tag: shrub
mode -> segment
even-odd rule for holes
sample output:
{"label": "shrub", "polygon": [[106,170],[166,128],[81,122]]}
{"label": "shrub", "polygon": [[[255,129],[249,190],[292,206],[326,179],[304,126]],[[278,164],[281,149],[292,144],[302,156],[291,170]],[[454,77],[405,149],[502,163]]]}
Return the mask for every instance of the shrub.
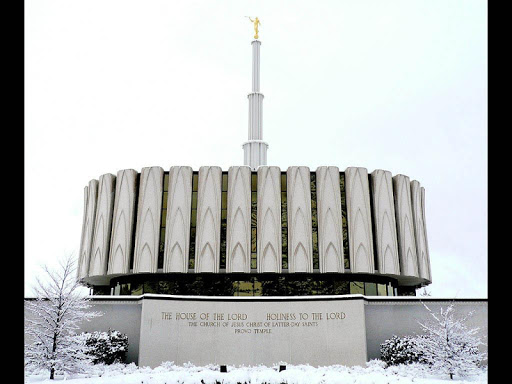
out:
{"label": "shrub", "polygon": [[124,363],[126,359],[126,355],[128,348],[128,339],[127,335],[123,334],[118,331],[109,329],[109,332],[101,332],[97,331],[95,332],[82,334],[82,336],[85,340],[85,344],[87,348],[87,354],[92,356],[92,362],[95,364],[104,363],[102,364]]}
{"label": "shrub", "polygon": [[380,345],[381,359],[389,365],[409,364],[416,362],[423,363],[422,353],[415,348],[415,338],[409,336],[399,337],[393,334],[392,338],[387,340]]}

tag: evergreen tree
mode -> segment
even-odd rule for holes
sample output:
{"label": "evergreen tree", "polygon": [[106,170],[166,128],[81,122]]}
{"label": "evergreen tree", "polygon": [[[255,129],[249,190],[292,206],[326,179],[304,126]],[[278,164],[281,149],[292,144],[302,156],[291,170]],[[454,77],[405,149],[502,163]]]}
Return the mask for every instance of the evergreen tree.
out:
{"label": "evergreen tree", "polygon": [[50,270],[46,265],[43,268],[48,281],[43,281],[38,278],[34,291],[36,295],[36,300],[25,300],[25,306],[28,311],[25,321],[25,332],[26,336],[25,353],[26,364],[35,367],[48,369],[50,373],[50,379],[54,379],[55,372],[73,373],[78,372],[90,361],[91,357],[85,353],[87,349],[83,342],[75,333],[82,321],[87,321],[95,317],[100,316],[99,312],[87,311],[91,306],[88,298],[79,292],[80,283],[76,280],[76,270],[74,258],[70,256],[60,261],[58,270]]}
{"label": "evergreen tree", "polygon": [[417,363],[417,362],[422,363],[422,353],[416,347],[416,338],[411,336],[405,336],[399,337],[396,335],[393,336],[380,345],[381,358],[388,366],[395,365]]}
{"label": "evergreen tree", "polygon": [[93,364],[97,364],[101,363],[106,364],[121,363],[125,363],[128,346],[128,336],[116,330],[109,330],[107,332],[96,331],[91,333],[84,333],[80,335],[88,349],[86,353],[92,357]]}
{"label": "evergreen tree", "polygon": [[479,328],[468,328],[465,322],[473,315],[473,311],[463,317],[456,318],[454,305],[453,303],[445,309],[441,308],[439,313],[434,313],[424,304],[425,308],[429,311],[431,318],[425,322],[418,322],[426,334],[415,338],[415,347],[421,352],[423,360],[430,365],[433,370],[440,373],[448,374],[451,380],[455,375],[462,376],[466,376],[474,373],[486,357],[486,354],[479,351],[478,347],[484,344],[477,335]]}

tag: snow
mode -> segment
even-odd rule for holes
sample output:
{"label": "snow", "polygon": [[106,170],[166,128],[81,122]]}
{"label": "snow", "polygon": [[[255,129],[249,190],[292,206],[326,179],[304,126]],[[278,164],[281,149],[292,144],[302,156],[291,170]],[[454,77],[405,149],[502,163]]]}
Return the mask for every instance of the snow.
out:
{"label": "snow", "polygon": [[56,371],[65,371],[69,373],[81,372],[83,367],[92,359],[86,354],[87,350],[83,339],[77,338],[75,333],[80,327],[80,323],[102,315],[101,313],[88,311],[91,306],[89,299],[78,292],[80,285],[76,278],[76,264],[72,255],[59,261],[59,269],[51,270],[44,266],[43,270],[50,281],[37,280],[37,286],[33,287],[38,299],[25,302],[25,307],[30,316],[25,317],[25,336],[33,341],[25,344],[25,362],[43,369],[50,369],[52,373]]}
{"label": "snow", "polygon": [[[167,362],[154,369],[147,367],[137,367],[134,363],[127,365],[119,364],[91,366],[89,373],[85,374],[76,374],[64,376],[56,374],[56,380],[72,384],[187,384],[197,383],[212,384],[216,383],[231,384],[243,383],[258,384],[266,383],[271,384],[318,384],[322,383],[343,384],[438,384],[487,383],[487,368],[481,368],[477,375],[468,376],[463,378],[455,376],[453,381],[446,375],[442,376],[433,374],[425,365],[417,364],[391,366],[385,369],[385,363],[379,360],[372,360],[364,367],[347,367],[339,365],[323,367],[314,367],[307,365],[287,365],[286,370],[278,373],[278,366],[270,367],[261,366],[249,367],[238,367],[228,366],[228,373],[221,373],[218,365],[211,365],[200,367],[189,364],[180,366]],[[55,379],[50,381],[48,371],[41,371],[26,372],[25,383],[54,383]]]}
{"label": "snow", "polygon": [[459,318],[455,317],[455,308],[453,303],[445,309],[441,308],[439,313],[434,313],[424,304],[425,308],[430,312],[432,319],[419,323],[425,332],[425,334],[414,338],[416,347],[421,353],[423,359],[437,372],[449,374],[450,376],[470,373],[474,370],[478,370],[478,366],[488,355],[479,351],[479,346],[484,344],[479,337],[476,336],[479,328],[468,328],[466,324],[467,319],[473,315],[473,312]]}

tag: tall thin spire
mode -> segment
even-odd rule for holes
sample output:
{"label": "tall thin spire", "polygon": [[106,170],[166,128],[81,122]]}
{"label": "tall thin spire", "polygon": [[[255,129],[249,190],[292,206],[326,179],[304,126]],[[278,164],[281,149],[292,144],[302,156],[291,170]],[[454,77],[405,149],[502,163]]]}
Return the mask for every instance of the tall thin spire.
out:
{"label": "tall thin spire", "polygon": [[[258,166],[267,164],[267,154],[268,144],[263,141],[262,132],[262,107],[263,95],[260,91],[260,50],[261,42],[258,40],[253,40],[251,44],[252,46],[252,92],[248,94],[249,104],[249,118],[248,141],[243,144],[244,152],[244,164],[250,166],[252,170],[256,170]],[[253,20],[255,28],[255,38],[257,38],[257,26],[260,24],[258,18]]]}

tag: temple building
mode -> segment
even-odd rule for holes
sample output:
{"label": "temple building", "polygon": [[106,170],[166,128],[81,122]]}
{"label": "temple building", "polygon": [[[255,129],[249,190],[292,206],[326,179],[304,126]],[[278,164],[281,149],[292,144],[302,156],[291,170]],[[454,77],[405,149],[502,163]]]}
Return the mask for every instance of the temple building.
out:
{"label": "temple building", "polygon": [[100,310],[104,315],[82,325],[82,331],[115,329],[127,334],[129,339],[128,362],[154,367],[163,362],[204,364],[255,365],[260,364],[361,365],[370,359],[379,358],[379,345],[393,335],[405,335],[421,332],[417,321],[427,313],[423,303],[435,310],[455,302],[460,313],[476,312],[473,322],[487,332],[487,301],[472,299],[438,299],[415,296],[416,290],[431,283],[432,279],[425,213],[425,190],[419,181],[381,169],[369,171],[363,167],[334,164],[311,169],[306,165],[291,166],[286,169],[267,164],[268,145],[263,139],[263,95],[260,89],[260,42],[257,32],[259,21],[255,19],[255,39],[252,43],[252,91],[248,94],[249,106],[248,139],[243,145],[244,163],[224,169],[209,164],[196,169],[185,165],[149,166],[139,170],[125,169],[90,180],[84,190],[84,210],[77,279],[90,288],[93,310]]}
{"label": "temple building", "polygon": [[378,169],[370,173],[364,167],[351,167],[341,170],[335,165],[319,167],[313,170],[306,166],[292,166],[287,169],[267,165],[267,144],[263,139],[263,95],[260,91],[260,40],[253,40],[252,44],[252,92],[248,94],[249,106],[248,141],[243,144],[244,165],[223,170],[217,166],[204,166],[196,170],[179,164],[166,169],[159,166],[146,167],[141,170],[123,169],[114,174],[108,173],[90,181],[84,190],[84,210],[78,278],[92,288],[94,294],[135,295],[146,293],[240,296],[336,295],[360,293],[371,296],[391,296],[414,295],[416,289],[432,282],[425,218],[425,190],[419,182],[401,174],[393,176],[390,171]]}

